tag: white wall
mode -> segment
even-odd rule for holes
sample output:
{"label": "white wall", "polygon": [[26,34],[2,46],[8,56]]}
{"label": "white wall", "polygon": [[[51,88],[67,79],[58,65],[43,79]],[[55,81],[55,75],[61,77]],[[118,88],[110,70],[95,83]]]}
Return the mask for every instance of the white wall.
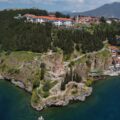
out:
{"label": "white wall", "polygon": [[64,25],[69,26],[73,25],[72,24],[72,22],[70,21],[66,21],[65,20]]}
{"label": "white wall", "polygon": [[54,21],[53,24],[55,24],[53,25],[60,26],[64,24],[60,21]]}

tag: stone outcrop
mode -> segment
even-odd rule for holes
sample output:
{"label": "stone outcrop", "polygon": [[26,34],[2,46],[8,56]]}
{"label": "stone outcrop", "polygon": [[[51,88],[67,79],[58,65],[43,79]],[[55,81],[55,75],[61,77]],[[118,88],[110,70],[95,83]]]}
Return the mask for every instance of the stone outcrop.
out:
{"label": "stone outcrop", "polygon": [[[75,60],[73,65],[69,66],[70,62],[67,66],[65,64],[69,62],[64,61],[63,56],[63,54],[56,53],[46,54],[48,53],[44,54],[27,53],[14,53],[1,55],[0,60],[1,61],[0,66],[0,74],[1,74],[0,78],[4,79],[3,78],[11,80],[12,83],[21,88],[26,90],[32,94],[31,104],[35,109],[40,110],[46,107],[51,106],[64,106],[68,104],[72,100],[78,100],[83,101],[85,100],[87,96],[91,95],[92,91],[91,87],[86,86],[85,81],[89,79],[89,78],[88,74],[93,70],[103,71],[108,69],[112,62],[111,55],[109,51],[110,50],[100,50],[102,51],[87,54],[82,57],[76,61]],[[74,79],[70,78],[69,82],[67,82],[65,86],[65,90],[61,90],[61,84],[65,79],[66,73],[72,73],[70,72],[77,73],[77,75],[81,77],[81,81],[79,82],[74,81],[72,80]],[[42,67],[41,64],[45,64]],[[44,80],[40,80],[43,79],[44,76]]]}
{"label": "stone outcrop", "polygon": [[49,96],[48,98],[44,99],[37,104],[35,105],[36,104],[32,104],[33,107],[38,110],[41,110],[46,107],[51,106],[64,106],[68,105],[70,101],[74,101],[77,100],[81,101],[85,101],[86,97],[90,96],[92,92],[92,88],[90,87],[88,87],[84,84],[82,83],[70,82],[66,85],[66,87],[65,91],[60,91],[60,90],[58,91],[54,94]]}
{"label": "stone outcrop", "polygon": [[109,67],[112,63],[112,59],[111,54],[109,50],[105,50],[103,51],[92,53],[87,54],[82,58],[75,63],[74,68],[75,72],[79,74],[82,78],[82,80],[87,80],[88,78],[89,73],[94,71],[99,72],[103,73],[102,72],[109,69]]}

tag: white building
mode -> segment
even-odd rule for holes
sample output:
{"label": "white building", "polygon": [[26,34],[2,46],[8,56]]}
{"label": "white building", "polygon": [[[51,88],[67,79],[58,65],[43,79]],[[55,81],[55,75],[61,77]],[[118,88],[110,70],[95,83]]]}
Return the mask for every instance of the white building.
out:
{"label": "white building", "polygon": [[106,23],[111,24],[113,22],[110,20],[106,20]]}
{"label": "white building", "polygon": [[64,24],[66,26],[72,26],[73,24],[73,22],[69,20],[67,21],[65,21]]}
{"label": "white building", "polygon": [[72,26],[73,24],[73,20],[70,18],[58,18],[51,16],[37,16],[29,14],[25,14],[24,17],[25,17],[27,22],[37,23],[41,23],[50,22],[54,24],[52,25],[59,26]]}
{"label": "white building", "polygon": [[61,21],[53,21],[53,24],[56,26],[62,26],[63,24],[63,22]]}

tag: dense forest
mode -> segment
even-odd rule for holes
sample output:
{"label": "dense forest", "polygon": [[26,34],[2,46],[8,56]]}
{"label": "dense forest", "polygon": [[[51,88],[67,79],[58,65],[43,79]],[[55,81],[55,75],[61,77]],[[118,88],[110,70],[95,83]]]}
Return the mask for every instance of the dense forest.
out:
{"label": "dense forest", "polygon": [[[89,52],[97,51],[103,48],[103,41],[107,39],[108,38],[114,38],[116,34],[117,35],[120,35],[120,24],[114,22],[110,25],[106,24],[107,23],[102,23],[99,25],[94,25],[88,28],[84,29],[60,29],[56,28],[49,23],[44,24],[38,24],[26,23],[22,20],[15,20],[14,17],[18,14],[23,14],[21,15],[28,13],[38,15],[48,15],[48,12],[44,10],[32,9],[25,9],[23,10],[8,10],[0,11],[0,50],[11,51],[26,51],[41,52],[45,52],[51,49],[55,51],[58,49],[56,48],[60,48],[63,50],[64,54],[71,54],[74,50],[81,51],[84,53]],[[62,14],[56,13],[57,16]]]}

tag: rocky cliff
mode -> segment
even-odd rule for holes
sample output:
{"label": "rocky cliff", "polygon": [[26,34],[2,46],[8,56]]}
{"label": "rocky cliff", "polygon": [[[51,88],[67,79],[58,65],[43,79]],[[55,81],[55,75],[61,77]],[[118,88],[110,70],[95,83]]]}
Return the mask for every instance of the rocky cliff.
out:
{"label": "rocky cliff", "polygon": [[[105,49],[98,52],[91,53],[83,55],[83,57],[81,57],[75,61],[69,60],[71,61],[64,61],[64,57],[63,54],[57,53],[51,53],[41,54],[29,52],[16,52],[8,53],[4,52],[0,54],[0,75],[4,78],[9,80],[15,85],[25,89],[31,93],[32,93],[31,102],[32,105],[35,109],[40,110],[48,106],[64,106],[68,104],[71,100],[77,100],[84,101],[86,97],[90,95],[92,92],[92,87],[88,86],[88,84],[86,84],[88,80],[94,79],[94,74],[98,75],[102,75],[103,71],[108,69],[112,62],[111,55],[109,51],[110,50]],[[67,62],[69,63],[66,67],[65,63]]]}

